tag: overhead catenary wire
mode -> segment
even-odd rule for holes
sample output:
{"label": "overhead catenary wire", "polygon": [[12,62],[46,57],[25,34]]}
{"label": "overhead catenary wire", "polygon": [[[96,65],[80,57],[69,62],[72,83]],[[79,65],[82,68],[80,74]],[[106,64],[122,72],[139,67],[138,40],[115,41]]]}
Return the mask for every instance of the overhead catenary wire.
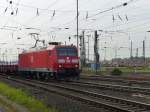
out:
{"label": "overhead catenary wire", "polygon": [[[127,14],[124,15],[126,20],[127,22],[129,18],[128,19]],[[114,14],[112,16],[114,21],[116,18],[114,16]],[[108,11],[106,10],[104,11],[100,11],[103,12],[101,14],[105,13],[105,11]],[[91,23],[96,22],[96,18],[95,21],[91,21]],[[109,9],[108,13],[110,11]],[[87,25],[86,22],[85,25]],[[112,9],[114,8],[109,8]],[[102,16],[101,19],[103,18]],[[137,1],[139,0],[135,0]],[[134,10],[133,8],[132,10]],[[133,2],[133,1],[132,0],[132,2]],[[134,0],[134,2],[135,2],[135,1]],[[129,1],[129,3],[130,3],[130,2]],[[92,18],[92,17],[91,16],[91,18]],[[90,21],[90,18],[89,19]],[[119,19],[120,19],[120,18],[119,17]],[[84,20],[84,19],[83,18],[83,20]],[[99,19],[98,18],[98,20],[99,20]],[[87,22],[88,22],[88,21],[87,20]]]}
{"label": "overhead catenary wire", "polygon": [[[70,13],[77,11],[75,10],[68,10],[56,9],[52,8],[54,9],[48,9],[58,3],[58,1],[61,1],[59,0],[55,0],[54,2],[50,4],[47,8],[42,8],[29,5],[28,5],[21,3],[18,5],[21,7],[29,8],[37,10],[35,9],[39,9],[39,11],[43,11],[52,12],[55,10],[57,12],[72,12]],[[82,12],[86,12],[88,10],[79,10]],[[89,10],[89,12],[93,12],[97,10]],[[13,4],[17,5],[16,1],[15,3],[14,1]]]}
{"label": "overhead catenary wire", "polygon": [[[139,1],[137,0],[129,0],[128,2],[124,2],[124,3],[111,8],[101,11],[99,13],[89,16],[89,13],[88,15],[88,19],[92,17],[96,16],[100,14],[108,12],[112,10],[120,8],[129,4],[130,3],[134,2],[135,1]],[[87,18],[83,18],[82,21],[86,19]],[[81,22],[81,19],[80,20]]]}
{"label": "overhead catenary wire", "polygon": [[125,2],[121,4],[117,5],[113,7],[99,12],[88,17],[90,18],[98,15],[106,12],[111,11],[115,9],[117,9],[125,6],[135,1],[138,1],[136,0],[130,0],[127,2]]}
{"label": "overhead catenary wire", "polygon": [[[135,23],[137,25],[128,26],[127,28],[122,28],[128,30],[128,29],[137,28],[137,26],[144,27],[142,26],[146,24],[150,21],[149,20],[147,21],[143,21],[145,22],[141,21],[142,22],[144,23],[141,23],[137,22],[137,20],[133,20],[135,21],[131,21],[127,23],[120,24],[115,26],[111,26],[111,25],[103,28],[106,29],[111,29],[113,27],[118,27],[122,26],[123,27],[123,26],[127,26],[127,25]],[[119,29],[123,30],[121,28]],[[147,19],[148,19],[148,18],[147,17]],[[145,20],[146,20],[146,19],[145,18]],[[138,20],[139,21],[141,20]]]}
{"label": "overhead catenary wire", "polygon": [[[131,1],[132,1],[133,0],[131,0]],[[88,18],[89,18],[89,17],[88,16]]]}

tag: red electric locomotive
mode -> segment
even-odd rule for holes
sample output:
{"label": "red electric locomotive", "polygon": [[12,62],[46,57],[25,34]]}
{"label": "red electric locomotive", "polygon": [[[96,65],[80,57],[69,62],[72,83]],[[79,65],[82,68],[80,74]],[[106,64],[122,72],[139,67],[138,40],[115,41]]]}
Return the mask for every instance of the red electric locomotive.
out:
{"label": "red electric locomotive", "polygon": [[52,77],[56,79],[77,78],[78,80],[79,76],[79,59],[77,49],[75,46],[71,45],[61,45],[57,44],[59,45],[50,45],[49,47],[42,49],[44,48],[37,50],[32,50],[27,52],[23,52],[23,53],[19,55],[18,71],[27,76],[29,76],[39,78],[44,78],[48,79],[48,78]]}

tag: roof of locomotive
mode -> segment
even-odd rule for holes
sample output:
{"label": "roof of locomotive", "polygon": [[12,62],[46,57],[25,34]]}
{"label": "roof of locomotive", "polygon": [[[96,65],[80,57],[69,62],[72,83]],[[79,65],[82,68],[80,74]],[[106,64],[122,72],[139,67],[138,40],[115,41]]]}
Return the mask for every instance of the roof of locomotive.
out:
{"label": "roof of locomotive", "polygon": [[53,50],[54,49],[64,47],[71,47],[76,48],[76,46],[72,45],[50,45],[48,47],[38,48],[34,48],[27,50],[29,51],[24,51],[20,54],[29,53],[35,52],[46,51]]}

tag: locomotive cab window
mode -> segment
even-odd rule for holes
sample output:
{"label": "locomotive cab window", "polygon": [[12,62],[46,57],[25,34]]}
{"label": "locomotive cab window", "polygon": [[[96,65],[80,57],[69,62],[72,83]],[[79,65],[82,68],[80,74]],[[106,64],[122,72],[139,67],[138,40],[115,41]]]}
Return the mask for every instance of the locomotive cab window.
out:
{"label": "locomotive cab window", "polygon": [[77,56],[77,52],[76,48],[71,48],[67,47],[69,48],[65,47],[67,48],[57,48],[58,56]]}

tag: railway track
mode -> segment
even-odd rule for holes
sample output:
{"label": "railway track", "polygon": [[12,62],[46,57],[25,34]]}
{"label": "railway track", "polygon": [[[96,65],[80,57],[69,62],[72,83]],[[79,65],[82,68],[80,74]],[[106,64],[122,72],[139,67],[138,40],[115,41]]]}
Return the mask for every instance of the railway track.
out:
{"label": "railway track", "polygon": [[84,87],[82,86],[86,87],[100,89],[106,89],[110,90],[123,92],[134,93],[139,93],[147,95],[150,95],[150,88],[146,88],[136,87],[127,86],[117,85],[105,84],[101,84],[88,82],[83,81],[85,82],[81,81],[73,81],[69,83],[69,84],[77,86],[80,86]]}
{"label": "railway track", "polygon": [[[109,111],[130,112],[149,112],[150,110],[150,105],[148,104],[135,101],[132,101],[121,98],[114,97],[106,95],[100,94],[94,92],[90,92],[85,90],[81,90],[76,88],[70,87],[68,87],[64,85],[60,85],[56,83],[48,83],[35,80],[24,80],[7,77],[8,80],[10,80],[23,84],[38,88],[43,89],[43,90],[59,94],[64,96],[69,97],[73,99],[78,100],[82,102],[84,102],[94,106],[95,107],[105,108],[111,110]],[[3,78],[7,78],[5,77],[3,76]]]}
{"label": "railway track", "polygon": [[134,85],[146,86],[150,86],[150,81],[139,80],[129,79],[118,78],[112,77],[81,77],[81,80],[85,81],[83,80],[90,81],[104,81],[118,83],[122,83],[122,84],[131,86]]}

